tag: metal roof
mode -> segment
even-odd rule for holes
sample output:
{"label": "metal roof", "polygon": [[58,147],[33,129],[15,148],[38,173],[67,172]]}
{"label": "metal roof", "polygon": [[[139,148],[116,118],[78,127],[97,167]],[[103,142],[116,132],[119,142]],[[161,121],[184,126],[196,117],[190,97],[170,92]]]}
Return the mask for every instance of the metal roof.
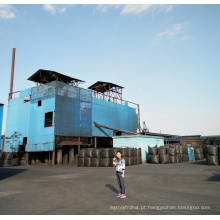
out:
{"label": "metal roof", "polygon": [[159,133],[145,132],[144,133],[145,135],[158,136],[169,137],[167,136],[171,137],[169,136],[176,137],[181,137],[178,135],[165,134]]}
{"label": "metal roof", "polygon": [[160,136],[155,136],[147,135],[137,134],[135,135],[128,135],[114,136],[111,138],[134,138],[132,137],[137,138],[139,137],[144,138],[157,138],[164,139],[164,137]]}
{"label": "metal roof", "polygon": [[202,135],[185,135],[180,137],[187,138],[196,137],[200,137]]}
{"label": "metal roof", "polygon": [[211,135],[207,136],[201,136],[201,139],[212,138],[220,138],[220,135]]}
{"label": "metal roof", "polygon": [[122,88],[120,89],[124,88],[124,87],[117,85],[113,83],[100,81],[98,81],[89,87],[87,88],[98,92],[99,92],[103,93],[110,90],[110,89],[114,87],[117,88]]}
{"label": "metal roof", "polygon": [[41,84],[45,84],[56,80],[66,83],[71,83],[73,82],[77,83],[82,82],[86,82],[75,78],[70,77],[54,71],[48,70],[39,69],[38,71],[28,78],[28,80],[36,82]]}

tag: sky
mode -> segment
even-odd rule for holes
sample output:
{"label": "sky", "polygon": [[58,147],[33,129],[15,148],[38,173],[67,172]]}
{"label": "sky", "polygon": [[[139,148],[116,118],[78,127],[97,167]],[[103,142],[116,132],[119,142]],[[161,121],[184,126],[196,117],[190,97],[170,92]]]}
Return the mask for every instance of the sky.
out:
{"label": "sky", "polygon": [[8,98],[11,68],[12,48],[16,48],[14,87],[12,91],[19,91],[36,85],[26,79],[40,69],[53,70],[72,77],[86,81],[80,87],[87,88],[97,81],[111,82],[124,87],[123,99],[140,104],[141,126],[144,120],[150,132],[180,135],[220,135],[220,5],[198,4],[155,4],[136,5],[132,4],[113,5],[107,4],[76,4],[72,5],[52,4],[13,4],[7,5],[0,4],[0,103],[5,104],[4,111],[2,135],[5,131]]}

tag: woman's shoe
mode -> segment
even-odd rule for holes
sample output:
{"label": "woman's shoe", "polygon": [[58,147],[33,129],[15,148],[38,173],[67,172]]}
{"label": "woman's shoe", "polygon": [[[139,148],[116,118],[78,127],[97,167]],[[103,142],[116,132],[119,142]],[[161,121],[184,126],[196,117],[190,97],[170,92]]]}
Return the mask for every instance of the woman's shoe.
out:
{"label": "woman's shoe", "polygon": [[126,195],[124,194],[122,194],[118,197],[122,198],[126,198]]}
{"label": "woman's shoe", "polygon": [[117,197],[119,197],[123,194],[119,193],[118,192]]}

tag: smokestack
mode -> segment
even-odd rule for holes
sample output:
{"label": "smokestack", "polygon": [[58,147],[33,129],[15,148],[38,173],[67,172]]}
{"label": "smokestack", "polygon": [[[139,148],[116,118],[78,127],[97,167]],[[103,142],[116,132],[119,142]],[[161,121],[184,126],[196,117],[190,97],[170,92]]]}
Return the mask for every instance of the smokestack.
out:
{"label": "smokestack", "polygon": [[12,99],[13,87],[14,76],[14,72],[15,58],[15,53],[16,49],[14,48],[13,47],[12,53],[12,57],[11,72],[10,86],[9,99],[8,100]]}

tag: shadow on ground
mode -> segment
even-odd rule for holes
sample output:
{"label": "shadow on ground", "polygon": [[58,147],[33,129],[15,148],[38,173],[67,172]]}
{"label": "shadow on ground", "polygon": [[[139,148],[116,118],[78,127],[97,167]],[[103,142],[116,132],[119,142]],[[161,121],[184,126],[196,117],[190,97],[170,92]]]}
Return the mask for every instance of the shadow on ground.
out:
{"label": "shadow on ground", "polygon": [[207,181],[213,181],[220,182],[220,173],[214,173],[214,175],[208,178]]}
{"label": "shadow on ground", "polygon": [[202,159],[204,160],[200,160],[192,162],[189,164],[193,164],[204,165],[208,165],[206,163],[206,159]]}
{"label": "shadow on ground", "polygon": [[105,187],[107,187],[112,191],[115,193],[118,193],[118,191],[114,186],[110,184],[106,184]]}
{"label": "shadow on ground", "polygon": [[28,170],[29,169],[23,169],[9,168],[5,168],[1,167],[0,170],[0,181],[4,179],[8,178],[21,173]]}

